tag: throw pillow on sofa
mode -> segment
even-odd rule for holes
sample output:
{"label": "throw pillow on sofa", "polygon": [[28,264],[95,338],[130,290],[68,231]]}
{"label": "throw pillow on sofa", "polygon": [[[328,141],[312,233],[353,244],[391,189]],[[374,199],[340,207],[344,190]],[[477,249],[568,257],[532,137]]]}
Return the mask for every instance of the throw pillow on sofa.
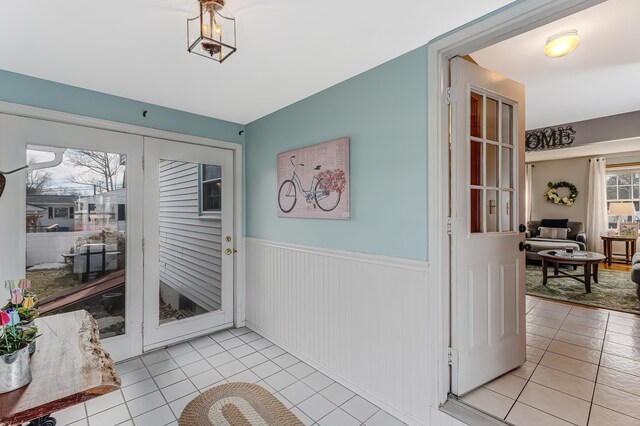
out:
{"label": "throw pillow on sofa", "polygon": [[568,229],[566,228],[544,227],[542,225],[539,229],[539,234],[541,238],[556,239],[560,239],[567,240]]}
{"label": "throw pillow on sofa", "polygon": [[540,223],[541,228],[542,227],[557,228],[568,228],[568,225],[569,219],[542,219]]}

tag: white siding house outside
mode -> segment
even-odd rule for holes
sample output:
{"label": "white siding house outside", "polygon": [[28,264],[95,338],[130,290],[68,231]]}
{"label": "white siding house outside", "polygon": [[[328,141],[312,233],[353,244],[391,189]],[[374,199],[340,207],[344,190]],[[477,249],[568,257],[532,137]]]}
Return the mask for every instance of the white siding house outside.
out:
{"label": "white siding house outside", "polygon": [[75,226],[74,216],[76,207],[75,203],[77,196],[61,195],[27,195],[27,222],[28,232],[47,232],[48,228],[56,226],[58,231],[73,231]]}
{"label": "white siding house outside", "polygon": [[207,311],[215,311],[221,308],[221,219],[215,216],[204,216],[200,214],[200,176],[198,164],[175,161],[160,160],[160,198],[159,212],[160,234],[160,271],[161,293],[165,302],[171,304],[174,309],[181,310],[180,301],[185,297]]}
{"label": "white siding house outside", "polygon": [[80,197],[78,200],[78,205],[75,216],[78,229],[101,229],[108,228],[117,231],[125,231],[126,215],[126,187],[112,191],[106,192],[97,195]]}

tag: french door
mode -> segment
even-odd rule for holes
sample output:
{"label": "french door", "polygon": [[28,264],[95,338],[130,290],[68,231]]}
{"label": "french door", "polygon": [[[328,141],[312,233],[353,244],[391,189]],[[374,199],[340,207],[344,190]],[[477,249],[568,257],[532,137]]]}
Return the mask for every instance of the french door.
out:
{"label": "french door", "polygon": [[234,215],[233,152],[229,150],[150,138],[144,138],[144,305],[143,346],[145,351],[228,327],[233,326],[234,245]]}
{"label": "french door", "polygon": [[524,224],[524,86],[461,58],[454,58],[451,62],[451,118],[452,122],[451,175],[452,225],[451,313],[452,393],[460,396],[523,364],[526,356],[525,311],[525,274],[524,231],[519,224]]}
{"label": "french door", "polygon": [[39,312],[44,316],[83,309],[88,311],[96,320],[104,346],[116,361],[139,355],[142,347],[141,283],[143,278],[142,257],[142,192],[142,136],[11,115],[0,114],[0,170],[11,170],[26,164],[30,167],[8,175],[6,189],[0,202],[6,210],[0,212],[0,231],[7,243],[0,250],[0,269],[5,279],[25,277],[31,280],[31,288],[39,298]]}

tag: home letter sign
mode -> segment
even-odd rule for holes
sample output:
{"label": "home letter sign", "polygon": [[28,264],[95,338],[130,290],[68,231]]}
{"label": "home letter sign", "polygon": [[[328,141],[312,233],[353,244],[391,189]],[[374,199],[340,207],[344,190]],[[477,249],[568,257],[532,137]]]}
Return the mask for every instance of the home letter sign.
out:
{"label": "home letter sign", "polygon": [[570,124],[564,127],[547,128],[536,130],[526,132],[525,151],[532,151],[549,149],[564,148],[570,146],[574,141],[576,132]]}

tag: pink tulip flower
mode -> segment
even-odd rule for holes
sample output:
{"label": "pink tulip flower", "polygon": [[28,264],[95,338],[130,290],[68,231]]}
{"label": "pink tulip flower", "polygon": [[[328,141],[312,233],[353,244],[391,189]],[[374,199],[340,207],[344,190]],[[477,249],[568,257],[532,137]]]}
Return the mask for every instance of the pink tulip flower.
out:
{"label": "pink tulip flower", "polygon": [[11,294],[11,303],[15,305],[16,305],[20,304],[23,300],[23,298],[22,291],[19,289],[14,289]]}

